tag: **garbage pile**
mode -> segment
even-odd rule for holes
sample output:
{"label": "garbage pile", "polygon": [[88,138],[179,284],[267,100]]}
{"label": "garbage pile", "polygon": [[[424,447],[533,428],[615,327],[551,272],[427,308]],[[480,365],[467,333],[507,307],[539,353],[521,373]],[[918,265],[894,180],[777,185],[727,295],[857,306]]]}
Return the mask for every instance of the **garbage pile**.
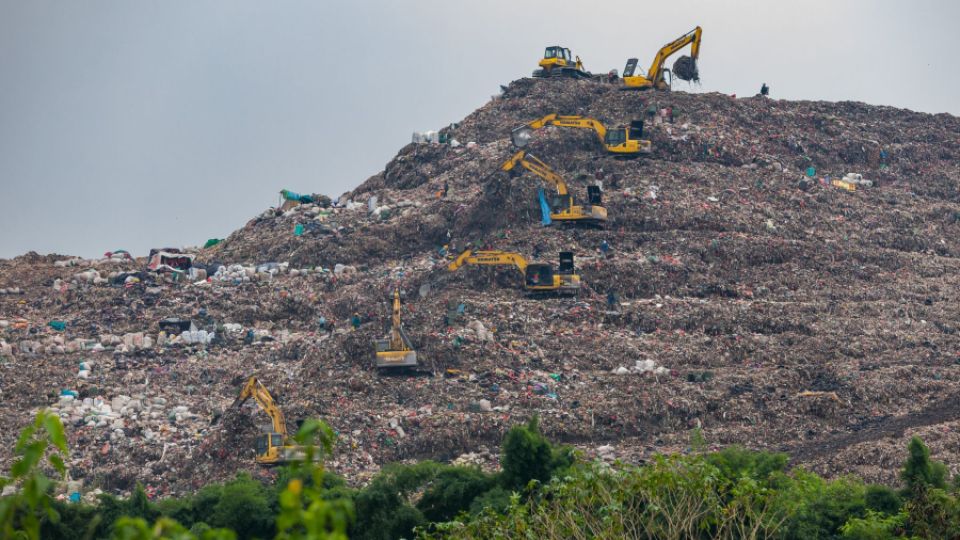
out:
{"label": "garbage pile", "polygon": [[[65,420],[72,450],[69,468],[83,489],[124,493],[140,481],[158,495],[186,493],[244,470],[267,476],[276,472],[255,465],[253,441],[268,419],[254,407],[230,408],[243,382],[254,373],[273,393],[294,431],[296,420],[320,416],[340,437],[330,468],[358,485],[391,461],[434,459],[496,467],[498,447],[507,429],[537,413],[546,435],[602,459],[640,462],[656,452],[686,451],[697,427],[710,447],[738,444],[785,451],[820,473],[856,472],[871,480],[893,482],[909,436],[931,434],[935,459],[960,463],[960,432],[944,403],[960,395],[960,195],[958,118],[855,103],[794,102],[713,94],[631,93],[589,81],[528,79],[514,82],[499,96],[433,138],[404,146],[382,172],[334,200],[310,196],[266,210],[222,241],[190,253],[190,268],[178,270],[176,252],[165,262],[174,272],[148,272],[145,259],[119,258],[107,266],[60,255],[28,254],[0,264],[0,361],[0,465],[9,467],[15,435],[39,407],[54,407]],[[606,155],[592,132],[551,127],[536,131],[528,148],[566,178],[575,197],[585,200],[587,184],[601,185],[609,220],[602,229],[541,227],[535,176],[501,174],[498,166],[511,155],[510,128],[552,112],[589,115],[613,126],[642,118],[654,152],[632,161]],[[534,298],[523,293],[520,273],[509,268],[469,267],[450,274],[445,266],[465,248],[515,250],[531,261],[556,263],[558,251],[572,251],[583,288],[576,298]],[[402,291],[404,325],[427,375],[376,372],[373,342],[390,330],[390,297],[396,286]],[[166,332],[159,324],[174,318],[196,327]]]}

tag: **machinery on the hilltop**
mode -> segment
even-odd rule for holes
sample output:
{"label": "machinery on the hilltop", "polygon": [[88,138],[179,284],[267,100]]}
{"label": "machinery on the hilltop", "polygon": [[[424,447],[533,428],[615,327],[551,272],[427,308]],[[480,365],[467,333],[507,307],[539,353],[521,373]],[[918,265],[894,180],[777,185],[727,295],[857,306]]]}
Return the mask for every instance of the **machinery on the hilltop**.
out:
{"label": "machinery on the hilltop", "polygon": [[390,335],[388,339],[375,340],[375,358],[377,368],[410,367],[416,367],[418,364],[416,351],[412,347],[401,323],[401,310],[400,293],[399,288],[394,291],[392,307],[392,325]]}
{"label": "machinery on the hilltop", "polygon": [[568,192],[566,182],[545,163],[540,159],[524,150],[520,150],[502,165],[501,169],[513,175],[519,175],[518,165],[526,169],[554,186],[556,190],[556,196],[552,198],[551,204],[547,204],[541,190],[541,202],[543,214],[543,223],[548,226],[553,220],[562,223],[596,225],[607,221],[607,211],[602,205],[602,192],[600,187],[596,185],[588,185],[588,205],[576,205],[573,195]]}
{"label": "machinery on the hilltop", "polygon": [[511,133],[511,140],[516,148],[523,148],[529,143],[533,136],[533,131],[548,126],[582,128],[594,130],[607,152],[624,157],[635,156],[641,153],[650,153],[652,146],[650,141],[642,139],[643,133],[643,120],[632,120],[629,126],[622,126],[608,129],[598,120],[588,117],[573,115],[559,115],[554,113],[513,129]]}
{"label": "machinery on the hilltop", "polygon": [[271,420],[272,424],[272,431],[258,436],[255,443],[256,457],[256,462],[265,465],[278,465],[305,458],[305,452],[302,447],[290,444],[283,413],[267,389],[255,376],[251,376],[244,385],[232,407],[241,407],[249,398],[253,397],[259,407],[265,411]]}
{"label": "machinery on the hilltop", "polygon": [[[645,75],[641,73],[637,74],[638,58],[629,58],[623,72],[624,90],[644,90],[649,89],[670,90],[673,76],[686,81],[699,81],[699,75],[697,63],[700,49],[702,30],[698,25],[696,28],[664,46],[658,51]],[[665,60],[688,45],[691,45],[691,56],[682,56],[674,63],[672,71],[664,68]]]}
{"label": "machinery on the hilltop", "polygon": [[545,50],[544,57],[539,63],[540,69],[533,71],[533,77],[541,78],[556,77],[581,78],[590,78],[591,74],[585,71],[582,62],[578,56],[573,56],[569,48],[565,48],[560,46],[548,46]]}
{"label": "machinery on the hilltop", "polygon": [[512,266],[518,269],[524,277],[524,290],[534,295],[542,294],[575,295],[579,293],[581,280],[574,267],[574,255],[570,252],[560,252],[559,257],[559,268],[555,268],[551,263],[529,263],[520,253],[495,250],[488,250],[474,251],[467,249],[448,265],[448,270],[452,272],[464,265],[479,265]]}

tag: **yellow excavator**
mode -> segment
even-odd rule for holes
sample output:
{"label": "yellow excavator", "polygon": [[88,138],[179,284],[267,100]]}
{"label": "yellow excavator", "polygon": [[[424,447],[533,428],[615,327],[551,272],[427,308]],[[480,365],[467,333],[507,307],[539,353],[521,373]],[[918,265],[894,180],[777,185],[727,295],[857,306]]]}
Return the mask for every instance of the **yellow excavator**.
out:
{"label": "yellow excavator", "polygon": [[[624,90],[644,90],[649,89],[670,90],[673,76],[689,81],[699,81],[699,74],[697,64],[700,49],[702,30],[698,25],[696,28],[664,46],[657,52],[649,69],[645,75],[641,73],[636,74],[638,58],[629,58],[623,72]],[[691,56],[682,56],[674,63],[673,70],[665,69],[664,65],[667,59],[688,45],[691,45]]]}
{"label": "yellow excavator", "polygon": [[[550,204],[544,210],[545,215],[543,221],[546,226],[553,221],[562,223],[596,225],[607,221],[607,211],[602,205],[602,193],[600,187],[595,185],[588,186],[589,205],[575,205],[574,197],[568,191],[565,181],[540,159],[524,150],[520,150],[504,163],[500,168],[512,175],[519,174],[518,165],[524,168],[550,183],[556,188],[556,196]],[[547,204],[545,200],[541,199],[541,205]]]}
{"label": "yellow excavator", "polygon": [[377,368],[410,367],[418,366],[417,353],[413,349],[401,323],[401,310],[400,293],[399,288],[394,291],[392,310],[392,326],[389,339],[375,340],[375,358]]}
{"label": "yellow excavator", "polygon": [[533,136],[533,131],[548,126],[569,127],[591,129],[596,133],[600,142],[609,153],[625,157],[651,152],[652,145],[650,141],[642,139],[643,133],[643,120],[632,120],[629,126],[621,126],[609,129],[600,121],[592,118],[573,115],[559,115],[554,113],[513,129],[511,133],[511,140],[516,148],[523,148],[529,143]]}
{"label": "yellow excavator", "polygon": [[583,64],[579,56],[573,57],[570,49],[559,46],[548,46],[545,50],[544,57],[539,63],[540,69],[533,71],[533,77],[540,78],[558,77],[581,78],[590,78],[591,74],[584,70]]}
{"label": "yellow excavator", "polygon": [[259,407],[265,411],[272,421],[272,431],[258,436],[255,443],[256,457],[256,462],[265,465],[279,465],[292,461],[305,459],[305,452],[302,447],[290,444],[287,433],[285,420],[282,412],[267,389],[255,376],[251,376],[244,385],[232,407],[241,407],[250,397],[254,398]]}
{"label": "yellow excavator", "polygon": [[580,276],[575,273],[573,252],[560,252],[559,257],[559,269],[548,263],[529,263],[520,253],[491,250],[474,251],[467,249],[448,265],[448,270],[452,272],[465,265],[479,265],[512,266],[518,269],[524,275],[524,290],[534,295],[546,294],[569,295],[575,295],[579,293],[581,282]]}

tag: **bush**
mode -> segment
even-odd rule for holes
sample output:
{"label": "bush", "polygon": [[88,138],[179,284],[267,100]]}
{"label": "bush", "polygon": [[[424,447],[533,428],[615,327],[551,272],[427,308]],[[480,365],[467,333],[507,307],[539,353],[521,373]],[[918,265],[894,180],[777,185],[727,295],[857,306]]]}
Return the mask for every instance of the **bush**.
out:
{"label": "bush", "polygon": [[213,527],[230,529],[238,533],[239,538],[265,538],[271,535],[275,529],[274,512],[269,503],[266,490],[262,484],[245,474],[239,474],[236,479],[223,486],[219,499],[212,509],[207,521]]}
{"label": "bush", "polygon": [[905,483],[907,492],[915,492],[922,486],[932,487],[942,489],[946,488],[947,468],[943,463],[930,460],[929,448],[917,437],[913,437],[908,445],[909,456],[901,472],[901,477]]}
{"label": "bush", "polygon": [[570,449],[562,447],[554,448],[540,432],[538,419],[535,415],[525,426],[515,426],[508,431],[503,444],[501,465],[502,467],[501,480],[506,489],[523,490],[533,479],[543,483],[548,481],[556,470],[568,467],[573,463],[573,456]]}
{"label": "bush", "polygon": [[471,504],[479,497],[495,487],[496,481],[494,477],[483,472],[478,468],[454,467],[448,467],[439,471],[429,487],[424,493],[417,506],[427,520],[434,522],[442,522],[451,520],[461,512],[466,511],[471,508]]}
{"label": "bush", "polygon": [[786,469],[789,457],[785,454],[760,451],[750,451],[738,446],[732,446],[706,456],[707,461],[718,469],[727,480],[734,481],[742,477],[747,477],[757,481],[764,482],[776,473],[783,473]]}

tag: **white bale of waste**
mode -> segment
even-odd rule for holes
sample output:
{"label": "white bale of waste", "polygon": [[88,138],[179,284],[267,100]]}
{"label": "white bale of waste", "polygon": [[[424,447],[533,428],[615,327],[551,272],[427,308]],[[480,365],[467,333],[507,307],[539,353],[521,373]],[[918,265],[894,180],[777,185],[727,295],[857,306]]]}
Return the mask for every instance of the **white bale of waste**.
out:
{"label": "white bale of waste", "polygon": [[616,375],[625,375],[630,373],[630,370],[622,366],[621,366],[611,371]]}
{"label": "white bale of waste", "polygon": [[86,271],[77,273],[73,276],[77,281],[85,283],[92,283],[96,279],[100,277],[99,271],[91,270]]}
{"label": "white bale of waste", "polygon": [[0,341],[0,355],[8,356],[12,354],[12,346],[4,341]]}

